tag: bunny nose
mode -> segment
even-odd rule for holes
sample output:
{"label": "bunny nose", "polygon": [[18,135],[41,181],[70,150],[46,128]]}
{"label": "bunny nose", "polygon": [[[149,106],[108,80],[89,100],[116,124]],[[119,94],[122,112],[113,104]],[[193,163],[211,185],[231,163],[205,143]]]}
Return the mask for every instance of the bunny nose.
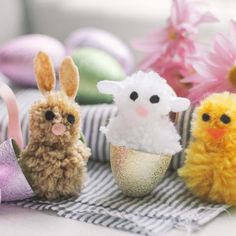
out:
{"label": "bunny nose", "polygon": [[136,108],[136,113],[141,117],[147,117],[149,113],[148,109],[142,106],[140,106]]}
{"label": "bunny nose", "polygon": [[55,123],[52,127],[52,131],[54,135],[59,136],[59,135],[63,135],[66,129],[65,125],[64,125],[60,123],[56,124]]}

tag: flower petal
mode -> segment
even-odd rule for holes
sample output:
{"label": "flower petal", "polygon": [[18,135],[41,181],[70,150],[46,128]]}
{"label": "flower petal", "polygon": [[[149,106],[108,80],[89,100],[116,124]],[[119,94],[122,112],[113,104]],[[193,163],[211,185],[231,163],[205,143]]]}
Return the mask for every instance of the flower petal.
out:
{"label": "flower petal", "polygon": [[236,22],[233,20],[231,20],[230,23],[230,35],[235,38],[236,36]]}
{"label": "flower petal", "polygon": [[217,22],[220,20],[210,12],[209,11],[207,12],[203,13],[205,14],[200,15],[199,19],[194,23],[195,26],[199,25],[203,23],[210,23]]}
{"label": "flower petal", "polygon": [[218,84],[213,81],[206,83],[204,82],[199,85],[194,87],[195,88],[190,89],[190,92],[188,98],[191,99],[192,102],[195,103],[199,102],[200,100],[213,93],[218,92],[222,92],[229,89],[228,87],[224,87],[220,84]]}
{"label": "flower petal", "polygon": [[228,46],[229,46],[227,41],[225,37],[223,35],[217,34],[219,35],[216,35],[214,42],[213,47],[215,51],[218,55],[219,58],[220,56],[223,61],[224,59],[224,63],[229,64],[233,63],[232,62],[232,55],[230,51],[228,50]]}
{"label": "flower petal", "polygon": [[201,76],[207,79],[207,78],[211,78],[212,76],[212,74],[210,70],[207,66],[206,64],[198,62],[199,63],[194,63],[193,67],[196,72]]}

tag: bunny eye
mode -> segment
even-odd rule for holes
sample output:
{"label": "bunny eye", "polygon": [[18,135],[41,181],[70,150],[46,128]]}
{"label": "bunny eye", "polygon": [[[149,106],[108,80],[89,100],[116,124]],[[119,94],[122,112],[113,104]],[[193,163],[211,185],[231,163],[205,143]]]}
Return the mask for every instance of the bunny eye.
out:
{"label": "bunny eye", "polygon": [[154,95],[152,96],[151,96],[149,100],[150,100],[151,103],[157,103],[161,100],[160,99],[158,95]]}
{"label": "bunny eye", "polygon": [[55,115],[52,111],[49,110],[45,112],[45,116],[46,120],[50,121],[54,119]]}
{"label": "bunny eye", "polygon": [[226,124],[230,123],[231,120],[230,117],[224,114],[220,117],[221,123],[222,121],[225,125]]}
{"label": "bunny eye", "polygon": [[205,122],[209,121],[210,119],[210,115],[209,115],[206,113],[205,112],[202,116],[202,120]]}
{"label": "bunny eye", "polygon": [[67,116],[67,121],[72,124],[75,122],[75,118],[74,115],[70,114]]}
{"label": "bunny eye", "polygon": [[135,91],[133,91],[130,95],[130,99],[134,101],[138,98],[138,93]]}

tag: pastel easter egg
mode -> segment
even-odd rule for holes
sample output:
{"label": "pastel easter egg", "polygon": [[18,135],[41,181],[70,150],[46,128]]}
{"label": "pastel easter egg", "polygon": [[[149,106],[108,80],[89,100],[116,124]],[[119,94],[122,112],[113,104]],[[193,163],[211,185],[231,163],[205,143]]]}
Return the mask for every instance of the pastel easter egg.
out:
{"label": "pastel easter egg", "polygon": [[8,77],[11,81],[20,85],[29,86],[36,86],[36,80],[35,80],[33,64],[34,58],[39,51],[43,51],[47,53],[51,57],[54,64],[55,69],[57,70],[61,61],[65,55],[65,49],[63,45],[57,40],[49,36],[36,34],[26,35],[17,38],[7,43],[0,48],[0,71]]}
{"label": "pastel easter egg", "polygon": [[92,48],[83,48],[75,50],[72,54],[72,57],[79,70],[80,78],[80,86],[76,100],[81,104],[87,104],[108,103],[112,103],[112,96],[102,94],[98,92],[96,85],[99,81],[104,80],[110,80],[117,81],[121,80],[125,78],[125,73],[123,69],[117,61],[108,54],[98,49]]}
{"label": "pastel easter egg", "polygon": [[134,64],[134,59],[132,54],[130,50],[125,43],[120,40],[119,38],[112,34],[104,30],[93,28],[82,28],[71,33],[65,43],[67,49],[69,53],[73,50],[77,48],[89,47],[96,48],[102,50],[107,53],[118,61],[123,68],[126,73],[128,74],[133,70]]}

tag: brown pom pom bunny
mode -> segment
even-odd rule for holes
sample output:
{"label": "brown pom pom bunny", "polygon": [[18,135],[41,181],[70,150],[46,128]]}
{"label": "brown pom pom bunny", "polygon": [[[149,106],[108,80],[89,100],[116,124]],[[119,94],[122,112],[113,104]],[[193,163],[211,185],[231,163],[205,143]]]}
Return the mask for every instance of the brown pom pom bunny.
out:
{"label": "brown pom pom bunny", "polygon": [[77,68],[70,57],[66,57],[62,63],[60,69],[60,81],[61,91],[53,92],[56,81],[54,70],[50,59],[46,53],[39,52],[35,60],[35,71],[38,87],[41,92],[44,96],[41,100],[32,105],[30,112],[30,125],[29,142],[25,150],[21,153],[20,160],[21,165],[33,188],[38,196],[51,200],[63,197],[77,196],[80,192],[84,184],[86,176],[86,167],[87,161],[90,155],[90,150],[79,140],[80,136],[80,112],[79,105],[73,102],[79,86],[78,77],[78,72]]}

